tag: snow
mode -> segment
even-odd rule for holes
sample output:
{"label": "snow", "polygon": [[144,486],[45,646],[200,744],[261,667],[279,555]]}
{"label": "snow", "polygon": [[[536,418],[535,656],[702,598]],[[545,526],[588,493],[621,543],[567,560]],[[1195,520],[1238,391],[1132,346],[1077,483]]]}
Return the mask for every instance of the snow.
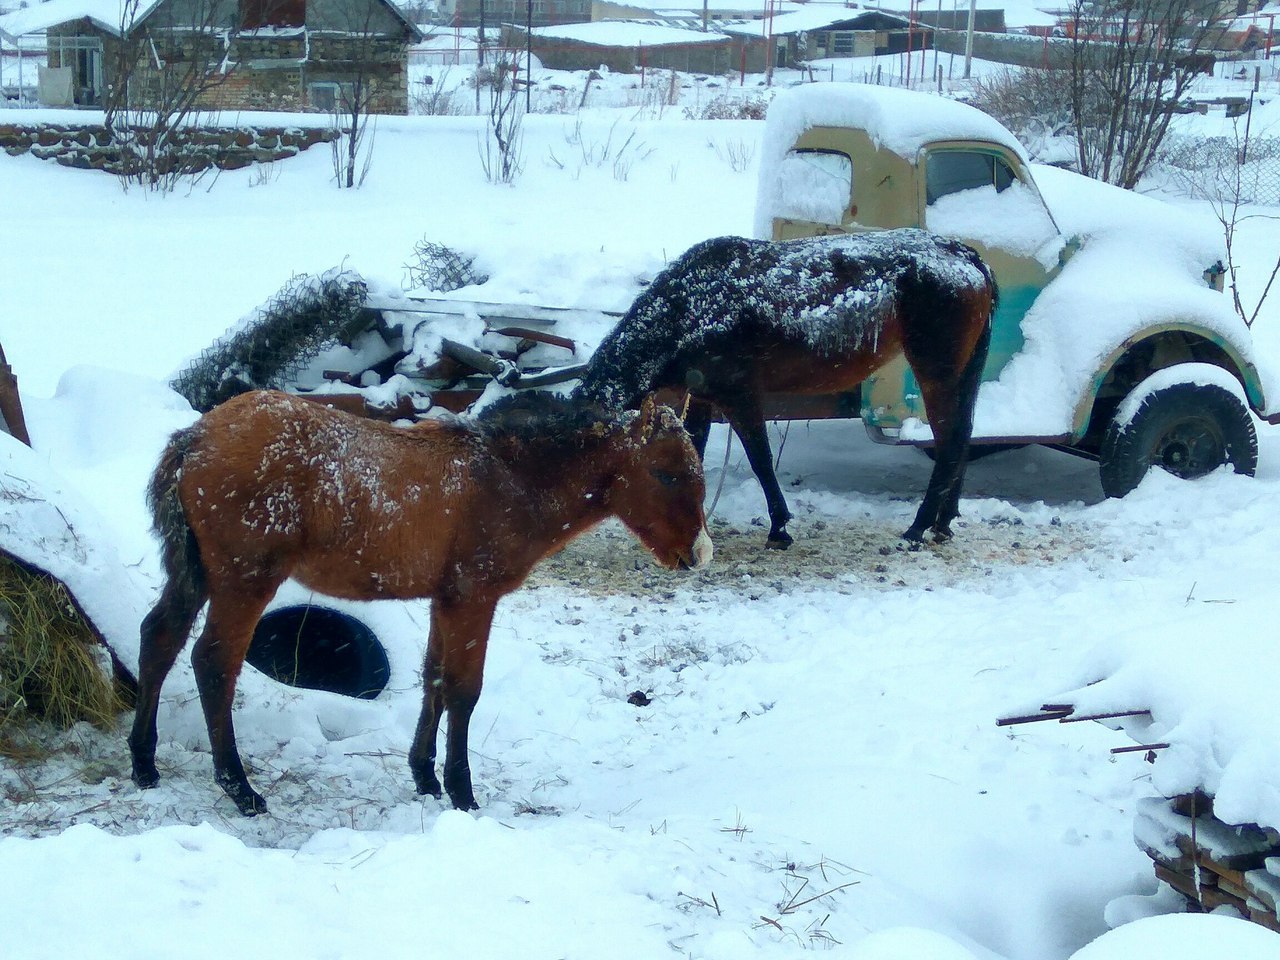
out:
{"label": "snow", "polygon": [[[414,795],[404,758],[420,703],[418,672],[429,615],[424,604],[347,604],[386,642],[393,672],[387,694],[372,702],[286,688],[246,669],[235,714],[241,746],[272,813],[250,821],[236,817],[212,780],[203,719],[185,652],[166,686],[159,717],[161,786],[143,793],[130,784],[122,731],[72,730],[45,764],[0,761],[0,919],[6,956],[419,956],[426,950],[485,957],[793,957],[807,946],[862,960],[1125,960],[1137,956],[1280,957],[1280,936],[1226,917],[1177,915],[1131,836],[1140,799],[1199,780],[1215,791],[1220,815],[1279,819],[1274,682],[1274,518],[1280,510],[1280,431],[1261,423],[1259,477],[1219,473],[1190,484],[1155,473],[1124,501],[1102,501],[1095,465],[1034,447],[971,464],[955,543],[912,553],[898,548],[931,466],[915,451],[871,445],[854,422],[791,424],[780,462],[798,543],[784,555],[761,549],[763,501],[740,451],[716,428],[707,451],[709,493],[724,479],[712,526],[717,557],[705,571],[668,575],[614,528],[572,546],[499,608],[471,745],[480,812],[465,815]],[[160,577],[141,492],[168,434],[195,417],[163,384],[171,373],[289,279],[341,265],[393,287],[422,235],[475,255],[490,283],[459,295],[618,310],[685,248],[706,237],[750,231],[756,170],[735,170],[713,147],[743,142],[763,158],[758,123],[633,120],[616,112],[526,119],[526,169],[514,188],[486,183],[475,156],[481,120],[419,117],[380,123],[369,179],[361,191],[336,191],[323,150],[281,163],[271,179],[249,169],[167,198],[122,191],[109,177],[0,156],[11,243],[0,267],[5,351],[21,382],[35,453],[5,445],[5,474],[36,478],[78,528],[122,643]],[[1130,738],[1092,723],[996,729],[996,716],[1065,694],[1086,707],[1146,705],[1156,733],[1172,744],[1152,764],[1107,753]],[[1063,233],[1124,210],[1094,209],[1086,184],[1035,172]],[[563,162],[626,131],[647,148],[625,177],[592,162]],[[1275,256],[1276,226],[1257,220],[1238,239],[1251,263]],[[1255,326],[1262,363],[1280,358],[1274,301]],[[1171,280],[1122,260],[1111,294]],[[1146,240],[1181,249],[1162,227]],[[649,707],[626,702],[633,690],[648,691]],[[308,601],[295,584],[277,602]]]}
{"label": "snow", "polygon": [[722,33],[690,30],[650,23],[623,21],[599,21],[590,23],[568,24],[534,28],[536,36],[552,39],[567,40],[603,46],[634,47],[723,43],[727,40]]}

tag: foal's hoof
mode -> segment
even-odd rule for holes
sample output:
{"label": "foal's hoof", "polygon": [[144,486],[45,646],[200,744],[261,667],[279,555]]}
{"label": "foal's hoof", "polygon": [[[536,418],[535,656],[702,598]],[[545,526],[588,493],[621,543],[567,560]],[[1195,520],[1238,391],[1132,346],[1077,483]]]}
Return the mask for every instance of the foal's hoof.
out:
{"label": "foal's hoof", "polygon": [[949,541],[954,537],[949,525],[941,525],[933,527],[933,541],[936,543],[943,543]]}
{"label": "foal's hoof", "polygon": [[912,543],[919,544],[924,543],[924,529],[913,526],[906,531],[901,535],[902,539]]}
{"label": "foal's hoof", "polygon": [[148,769],[134,769],[131,778],[137,787],[141,789],[150,789],[156,787],[159,782],[159,774],[154,766]]}

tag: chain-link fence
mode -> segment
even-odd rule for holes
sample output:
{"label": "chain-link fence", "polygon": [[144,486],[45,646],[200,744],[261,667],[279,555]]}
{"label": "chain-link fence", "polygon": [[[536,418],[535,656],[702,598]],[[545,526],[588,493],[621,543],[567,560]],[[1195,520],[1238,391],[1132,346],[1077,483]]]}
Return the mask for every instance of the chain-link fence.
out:
{"label": "chain-link fence", "polygon": [[1280,206],[1280,137],[1195,137],[1179,136],[1168,140],[1162,150],[1161,162],[1171,174],[1169,186],[1191,196],[1222,202],[1233,202],[1237,199],[1244,204]]}
{"label": "chain-link fence", "polygon": [[367,284],[353,271],[338,269],[319,276],[297,276],[233,330],[210,346],[172,381],[172,387],[202,413],[237,394],[256,388],[282,387],[327,345],[347,341],[369,323],[361,311],[367,296]]}

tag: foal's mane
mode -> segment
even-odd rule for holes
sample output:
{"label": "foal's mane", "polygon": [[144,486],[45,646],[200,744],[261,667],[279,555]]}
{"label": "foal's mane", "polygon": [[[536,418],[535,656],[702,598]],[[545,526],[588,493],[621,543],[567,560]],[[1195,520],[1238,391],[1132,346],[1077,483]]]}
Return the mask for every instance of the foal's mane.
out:
{"label": "foal's mane", "polygon": [[490,441],[521,446],[539,445],[584,447],[591,442],[600,440],[616,431],[620,425],[619,414],[608,411],[598,404],[561,396],[544,391],[530,390],[502,397],[483,409],[475,418],[475,426]]}

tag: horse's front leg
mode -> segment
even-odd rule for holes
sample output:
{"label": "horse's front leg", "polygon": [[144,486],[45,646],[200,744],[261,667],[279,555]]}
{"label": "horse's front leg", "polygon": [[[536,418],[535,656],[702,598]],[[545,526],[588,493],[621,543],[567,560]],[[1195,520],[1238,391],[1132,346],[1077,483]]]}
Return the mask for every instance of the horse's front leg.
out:
{"label": "horse's front leg", "polygon": [[772,549],[787,549],[794,541],[785,528],[791,516],[774,470],[772,455],[761,405],[755,395],[745,395],[730,405],[721,405],[729,421],[744,448],[751,466],[764,494],[771,524],[766,546]]}
{"label": "horse's front leg", "polygon": [[485,653],[497,599],[433,601],[431,637],[429,641],[423,707],[410,756],[410,764],[419,792],[439,796],[440,789],[434,773],[435,741],[442,706],[448,717],[444,771],[444,789],[456,809],[477,809],[470,773],[468,739],[470,718],[481,693]]}

